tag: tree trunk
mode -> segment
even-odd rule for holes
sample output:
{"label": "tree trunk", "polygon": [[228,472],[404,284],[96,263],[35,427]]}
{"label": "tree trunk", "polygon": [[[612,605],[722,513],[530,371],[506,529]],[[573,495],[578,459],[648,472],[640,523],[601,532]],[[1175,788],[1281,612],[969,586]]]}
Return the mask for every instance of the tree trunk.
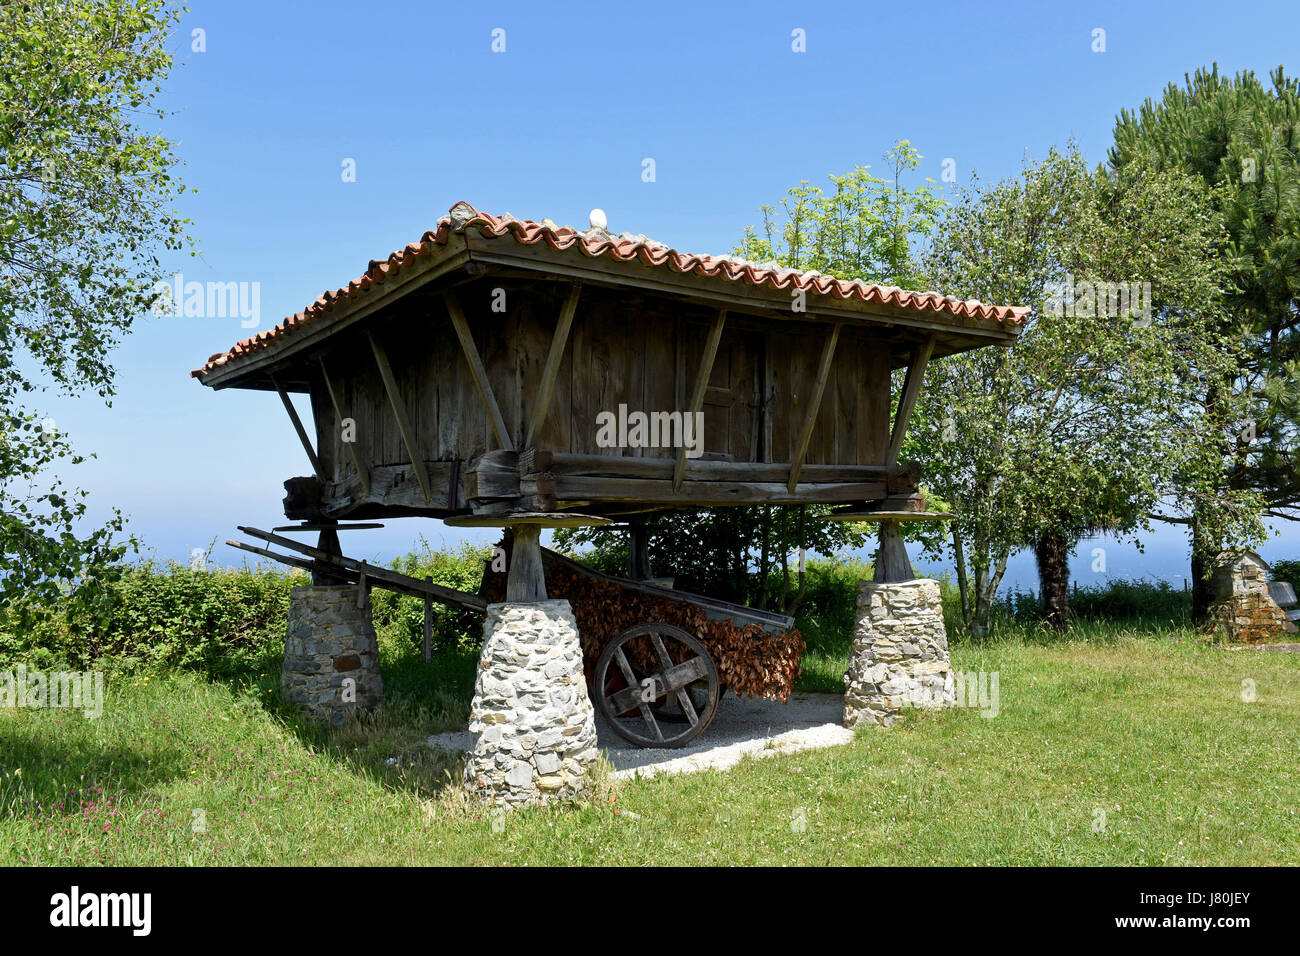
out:
{"label": "tree trunk", "polygon": [[1034,547],[1040,582],[1040,598],[1044,620],[1053,629],[1062,631],[1066,629],[1070,615],[1069,600],[1069,567],[1068,562],[1070,547],[1067,537],[1059,531],[1051,531],[1040,536]]}
{"label": "tree trunk", "polygon": [[975,568],[974,582],[975,588],[973,613],[967,623],[970,634],[977,639],[983,639],[988,636],[992,602],[990,591],[990,568],[986,565],[980,565]]}
{"label": "tree trunk", "polygon": [[1205,574],[1209,569],[1209,556],[1218,552],[1219,548],[1207,539],[1200,521],[1194,514],[1191,525],[1192,533],[1191,579],[1193,625],[1202,625],[1208,621],[1212,600],[1211,585]]}
{"label": "tree trunk", "polygon": [[984,565],[976,567],[975,582],[975,609],[968,628],[972,636],[983,640],[990,634],[991,614],[997,590],[1005,573],[1009,554],[1003,554],[995,559],[994,566]]}
{"label": "tree trunk", "polygon": [[969,625],[971,617],[971,607],[969,599],[969,589],[963,541],[954,521],[952,528],[953,549],[959,590],[960,607],[962,614],[963,623]]}

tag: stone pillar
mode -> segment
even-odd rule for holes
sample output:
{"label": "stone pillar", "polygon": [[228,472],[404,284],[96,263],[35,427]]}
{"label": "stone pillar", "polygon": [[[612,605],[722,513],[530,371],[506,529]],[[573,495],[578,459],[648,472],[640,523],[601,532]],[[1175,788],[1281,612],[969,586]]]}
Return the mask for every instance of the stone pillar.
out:
{"label": "stone pillar", "polygon": [[1258,555],[1250,550],[1221,553],[1214,574],[1209,583],[1213,597],[1208,624],[1224,633],[1230,641],[1249,643],[1266,643],[1277,640],[1282,633],[1296,633],[1296,627],[1272,597],[1267,580],[1268,567]]}
{"label": "stone pillar", "polygon": [[950,665],[939,583],[929,578],[890,583],[859,582],[858,616],[845,685],[844,724],[850,728],[863,724],[890,725],[905,705],[935,708],[951,705],[954,699],[954,683]]}
{"label": "stone pillar", "polygon": [[383,688],[378,663],[377,638],[371,621],[369,600],[357,607],[358,589],[355,585],[298,586],[292,589],[281,686],[282,697],[297,706],[309,718],[339,725],[360,709],[371,709],[383,701]]}
{"label": "stone pillar", "polygon": [[588,694],[577,627],[568,601],[560,599],[525,603],[489,604],[484,626],[485,641],[480,659],[468,729],[478,737],[467,759],[465,774],[469,787],[483,802],[523,805],[577,796],[587,791],[587,769],[597,755],[594,713]]}

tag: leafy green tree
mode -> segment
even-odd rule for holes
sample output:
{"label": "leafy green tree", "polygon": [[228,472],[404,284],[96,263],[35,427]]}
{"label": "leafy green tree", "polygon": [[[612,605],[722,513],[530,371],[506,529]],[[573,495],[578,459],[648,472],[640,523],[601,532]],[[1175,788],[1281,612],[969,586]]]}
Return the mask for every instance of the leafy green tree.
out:
{"label": "leafy green tree", "polygon": [[861,278],[870,282],[915,289],[920,281],[919,254],[938,222],[944,203],[941,192],[928,180],[913,189],[903,185],[903,177],[917,169],[923,157],[907,140],[900,140],[885,155],[891,174],[888,180],[871,175],[869,166],[857,166],[851,173],[829,176],[832,190],[810,185],[806,180],[789,190],[777,206],[762,205],[763,234],[749,226],[734,254],[759,262],[775,262],[785,267],[816,271],[839,278]]}
{"label": "leafy green tree", "polygon": [[[944,538],[932,532],[926,545],[954,556],[965,624],[976,634],[986,633],[993,602],[1010,556],[1023,547],[1037,547],[1053,600],[1048,619],[1063,626],[1066,616],[1066,558],[1081,536],[1099,529],[1124,534],[1144,530],[1158,501],[1186,508],[1202,489],[1196,480],[1214,454],[1213,425],[1194,395],[1208,381],[1229,373],[1237,360],[1232,340],[1220,332],[1219,289],[1224,277],[1222,230],[1203,185],[1186,176],[1133,168],[1116,177],[1090,171],[1074,147],[1026,166],[1019,178],[959,190],[927,256],[928,284],[950,295],[1032,307],[1020,340],[1010,349],[987,348],[951,356],[931,364],[905,454],[924,462],[926,476],[958,515]],[[1206,502],[1227,536],[1258,533],[1258,519],[1250,500]]]}
{"label": "leafy green tree", "polygon": [[[938,221],[944,204],[940,192],[928,181],[914,188],[903,184],[904,177],[918,168],[922,155],[906,140],[901,140],[885,155],[891,177],[877,178],[863,165],[841,176],[830,175],[830,190],[801,182],[774,206],[762,206],[763,232],[749,226],[732,254],[744,259],[877,283],[915,287],[920,275],[920,253]],[[863,547],[870,529],[863,525],[818,520],[831,510],[825,506],[759,506],[662,513],[647,519],[650,563],[655,574],[674,575],[677,587],[791,614],[807,596],[806,553],[830,554]],[[625,573],[628,567],[626,531],[597,528],[556,532],[556,541],[565,549],[589,548],[582,557],[613,573]]]}
{"label": "leafy green tree", "polygon": [[159,0],[31,0],[0,5],[0,602],[50,598],[83,585],[124,552],[113,537],[123,527],[120,515],[82,538],[76,532],[85,510],[85,492],[65,488],[48,473],[57,461],[79,462],[65,436],[35,407],[36,396],[52,388],[66,394],[93,393],[107,401],[113,394],[112,348],[150,304],[161,251],[187,245],[186,226],[169,208],[183,187],[174,174],[173,146],[149,127],[164,116],[154,101],[173,61],[164,44],[178,13]]}
{"label": "leafy green tree", "polygon": [[1212,475],[1204,476],[1202,503],[1188,514],[1166,516],[1189,526],[1193,541],[1194,614],[1203,620],[1210,600],[1202,560],[1227,543],[1211,510],[1215,500],[1256,492],[1264,498],[1268,516],[1300,521],[1300,390],[1295,387],[1300,366],[1300,83],[1277,68],[1268,87],[1249,70],[1227,79],[1215,67],[1185,78],[1185,85],[1170,84],[1159,101],[1148,99],[1135,111],[1123,110],[1117,118],[1109,163],[1118,173],[1142,165],[1184,172],[1213,187],[1211,195],[1228,233],[1231,273],[1226,289],[1222,334],[1238,336],[1245,348],[1245,360],[1237,370],[1206,382],[1200,400],[1206,416],[1222,420],[1216,439],[1221,451]]}

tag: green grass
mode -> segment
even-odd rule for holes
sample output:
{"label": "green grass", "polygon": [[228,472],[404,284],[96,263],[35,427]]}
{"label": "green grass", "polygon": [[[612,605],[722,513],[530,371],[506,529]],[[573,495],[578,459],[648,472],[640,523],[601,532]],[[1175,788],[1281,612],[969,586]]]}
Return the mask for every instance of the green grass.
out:
{"label": "green grass", "polygon": [[[0,864],[709,864],[1300,864],[1300,655],[1208,649],[1177,629],[1138,634],[1092,624],[1066,643],[1011,630],[984,644],[955,643],[954,667],[1000,673],[1001,714],[988,720],[972,709],[910,715],[890,730],[864,730],[847,746],[744,763],[730,771],[600,785],[599,796],[582,805],[512,812],[504,818],[465,803],[454,785],[458,764],[422,745],[426,735],[463,722],[474,668],[473,652],[453,653],[425,666],[406,641],[386,639],[383,650],[388,703],[372,720],[333,732],[304,727],[274,701],[278,670],[270,665],[247,681],[214,682],[192,673],[109,677],[104,717],[91,721],[76,713],[0,708]],[[809,667],[814,683],[838,677],[835,652],[823,652]],[[1254,702],[1242,700],[1246,679],[1254,681]]]}

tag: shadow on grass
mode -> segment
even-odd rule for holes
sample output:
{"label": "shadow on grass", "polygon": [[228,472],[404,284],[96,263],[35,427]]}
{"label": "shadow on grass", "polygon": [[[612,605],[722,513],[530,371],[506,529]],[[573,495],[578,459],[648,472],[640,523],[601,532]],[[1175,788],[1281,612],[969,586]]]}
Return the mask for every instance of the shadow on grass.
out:
{"label": "shadow on grass", "polygon": [[477,648],[440,651],[427,664],[420,653],[405,643],[380,636],[380,669],[384,687],[384,702],[372,711],[359,711],[340,727],[309,721],[279,697],[282,654],[267,654],[251,671],[211,676],[212,681],[226,685],[235,695],[255,695],[262,710],[296,736],[305,747],[356,775],[363,776],[390,790],[410,792],[427,799],[459,784],[464,758],[427,746],[429,735],[461,729],[467,724],[479,652]]}
{"label": "shadow on grass", "polygon": [[[52,814],[73,814],[95,811],[136,796],[147,801],[151,789],[183,775],[191,757],[183,751],[141,741],[139,745],[103,745],[89,739],[44,726],[44,722],[18,726],[15,721],[0,722],[0,820]],[[78,713],[68,719],[84,720]]]}

